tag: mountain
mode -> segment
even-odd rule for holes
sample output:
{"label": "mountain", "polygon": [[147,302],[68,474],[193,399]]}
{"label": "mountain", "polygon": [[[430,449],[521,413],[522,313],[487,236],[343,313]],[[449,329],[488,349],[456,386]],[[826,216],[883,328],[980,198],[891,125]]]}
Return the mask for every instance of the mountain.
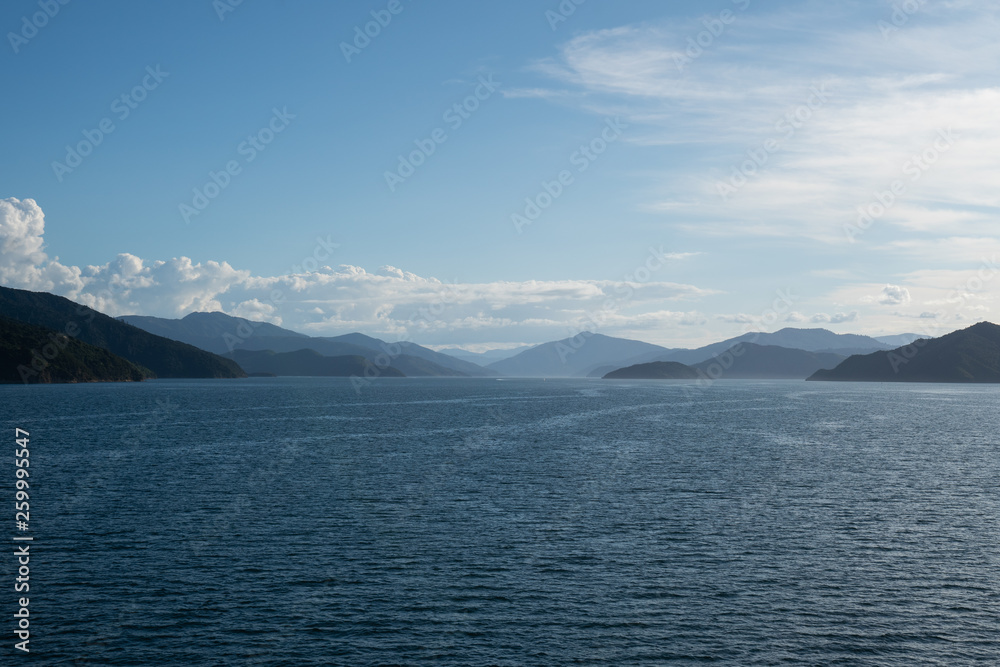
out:
{"label": "mountain", "polygon": [[349,377],[354,376],[365,377],[372,376],[373,373],[379,377],[404,377],[403,373],[392,367],[377,369],[369,360],[362,356],[346,356],[326,357],[311,349],[304,349],[293,352],[277,353],[270,351],[254,351],[238,349],[227,355],[234,360],[248,373],[255,375],[323,377]]}
{"label": "mountain", "polygon": [[904,334],[876,337],[877,340],[893,348],[905,346],[910,344],[915,341],[925,337],[919,334],[908,333]]}
{"label": "mountain", "polygon": [[425,360],[443,368],[455,371],[460,375],[472,377],[478,377],[495,376],[495,372],[490,371],[475,363],[459,359],[453,357],[410,342],[397,343],[393,344],[359,333],[353,333],[340,336],[325,338],[325,340],[349,343],[381,352],[392,350],[396,344],[409,356]]}
{"label": "mountain", "polygon": [[410,376],[491,376],[495,373],[467,361],[456,359],[412,343],[391,344],[376,338],[357,333],[334,337],[312,337],[266,323],[256,322],[216,312],[212,313],[192,313],[180,320],[134,316],[119,318],[151,332],[193,345],[217,354],[226,355],[236,349],[261,351],[268,350],[279,353],[311,349],[326,357],[349,356],[363,356],[380,367],[391,366]]}
{"label": "mountain", "polygon": [[161,378],[229,378],[246,377],[244,373],[235,362],[184,343],[157,336],[59,296],[41,292],[36,292],[0,287],[0,316],[64,333],[85,343],[104,349],[137,365],[148,369]]}
{"label": "mountain", "polygon": [[700,377],[698,372],[694,368],[675,362],[667,362],[661,361],[635,365],[613,371],[603,376],[604,379],[695,379]]}
{"label": "mountain", "polygon": [[631,360],[643,355],[663,355],[669,353],[670,349],[643,342],[584,332],[573,338],[538,345],[507,359],[489,364],[488,368],[502,375],[521,377],[585,377],[594,370],[602,366],[614,366],[620,368],[629,364]]}
{"label": "mountain", "polygon": [[153,375],[148,369],[142,368],[104,349],[87,344],[51,329],[0,317],[0,383],[61,383],[125,381],[141,381]]}
{"label": "mountain", "polygon": [[485,352],[479,353],[470,352],[459,348],[447,348],[438,350],[438,352],[482,366],[510,358],[526,350],[530,349],[535,346],[527,345],[514,348],[489,350]]}
{"label": "mountain", "polygon": [[238,344],[240,338],[259,337],[295,337],[304,339],[308,336],[264,322],[255,322],[217,312],[194,312],[179,320],[145,316],[123,316],[118,319],[156,335],[180,341],[219,354],[228,351],[227,343],[231,341]]}
{"label": "mountain", "polygon": [[723,353],[738,343],[751,343],[764,346],[772,346],[816,352],[824,352],[845,355],[889,349],[887,345],[867,336],[851,334],[839,334],[820,328],[808,329],[786,328],[773,333],[753,332],[692,350],[676,350],[660,358],[660,360],[676,361],[690,365],[697,364]]}
{"label": "mountain", "polygon": [[742,343],[719,356],[696,364],[693,367],[712,379],[789,379],[804,380],[820,369],[829,369],[834,367],[845,359],[843,355],[821,352],[814,352],[769,345],[760,345],[753,343]]}
{"label": "mountain", "polygon": [[834,369],[817,371],[809,380],[818,381],[934,382],[977,383],[1000,383],[1000,326],[987,322],[982,322],[967,328],[934,339],[921,339],[909,345],[890,350],[849,357]]}

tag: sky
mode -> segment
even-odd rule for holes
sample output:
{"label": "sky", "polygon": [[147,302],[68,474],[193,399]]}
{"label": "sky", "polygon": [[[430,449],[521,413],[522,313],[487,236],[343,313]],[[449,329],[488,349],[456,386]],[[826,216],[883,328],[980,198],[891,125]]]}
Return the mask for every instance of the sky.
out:
{"label": "sky", "polygon": [[297,1],[8,0],[0,8],[0,84],[6,90],[0,146],[0,285],[60,294],[113,315],[180,317],[195,311],[220,311],[321,336],[352,332],[477,351],[557,340],[585,330],[677,347],[696,346],[754,330],[817,326],[844,333],[940,335],[982,320],[998,321],[1000,109],[1000,7],[977,0],[883,2],[542,0],[472,3],[455,0]]}

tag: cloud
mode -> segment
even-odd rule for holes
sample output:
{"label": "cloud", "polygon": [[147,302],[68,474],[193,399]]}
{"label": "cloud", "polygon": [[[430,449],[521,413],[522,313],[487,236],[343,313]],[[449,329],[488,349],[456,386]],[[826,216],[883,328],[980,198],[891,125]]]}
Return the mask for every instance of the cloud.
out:
{"label": "cloud", "polygon": [[35,201],[30,199],[20,201],[14,198],[0,199],[0,283],[7,286],[38,291],[56,291],[66,294],[76,294],[83,286],[80,268],[65,266],[58,262],[58,258],[50,259],[44,250],[44,214]]}
{"label": "cloud", "polygon": [[[625,140],[650,150],[685,154],[688,159],[663,161],[655,192],[637,208],[672,215],[671,223],[686,231],[714,235],[801,236],[828,243],[848,244],[845,226],[857,220],[859,206],[866,206],[898,180],[906,189],[875,223],[875,230],[919,230],[929,233],[987,233],[1000,210],[1000,196],[993,182],[1000,167],[1000,126],[993,120],[1000,98],[991,64],[1000,60],[1000,43],[995,39],[1000,23],[995,2],[926,6],[902,28],[884,40],[869,8],[813,5],[797,12],[786,7],[775,13],[738,12],[732,25],[683,68],[676,58],[704,27],[699,20],[621,26],[582,34],[564,43],[555,55],[534,65],[536,70],[569,92],[552,103],[574,104],[598,115],[620,115],[633,126]],[[940,134],[953,134],[954,142],[945,147]],[[722,198],[719,184],[736,188]],[[836,29],[816,31],[817,24],[836,25]]]}
{"label": "cloud", "polygon": [[[718,292],[692,285],[667,281],[631,282],[600,280],[501,281],[484,283],[450,283],[385,265],[372,273],[359,266],[323,267],[314,272],[261,277],[219,261],[194,262],[186,257],[150,261],[125,252],[104,264],[80,268],[64,266],[44,252],[44,215],[34,200],[0,200],[0,282],[8,286],[57,293],[114,316],[133,314],[178,318],[194,311],[220,311],[257,321],[265,321],[316,335],[333,335],[357,330],[393,338],[408,338],[433,344],[495,342],[499,334],[510,336],[510,341],[561,339],[580,327],[613,334],[625,331],[645,331],[667,336],[672,328],[705,324],[707,317],[693,310],[664,310],[664,304],[695,302]],[[673,253],[670,259],[687,259],[698,253]]]}
{"label": "cloud", "polygon": [[881,294],[878,298],[878,303],[885,305],[891,305],[895,306],[911,302],[911,296],[909,290],[904,287],[893,285],[886,285],[883,289]]}
{"label": "cloud", "polygon": [[810,321],[814,323],[820,323],[839,324],[843,323],[854,322],[859,319],[859,314],[856,310],[849,313],[837,313],[833,315],[823,313],[819,313],[811,317]]}

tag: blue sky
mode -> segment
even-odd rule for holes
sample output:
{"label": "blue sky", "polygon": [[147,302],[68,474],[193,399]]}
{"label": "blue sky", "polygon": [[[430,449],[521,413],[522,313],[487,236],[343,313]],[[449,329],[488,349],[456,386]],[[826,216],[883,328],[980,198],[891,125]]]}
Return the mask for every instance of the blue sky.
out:
{"label": "blue sky", "polygon": [[[701,2],[337,2],[75,2],[11,0],[0,9],[2,83],[7,94],[0,166],[0,284],[56,292],[115,314],[183,315],[194,310],[221,310],[321,335],[359,330],[376,336],[479,349],[558,339],[584,328],[674,346],[694,345],[754,330],[807,325],[861,333],[943,333],[995,315],[999,243],[996,238],[998,148],[997,10],[987,1],[830,3],[748,0]],[[411,175],[399,158],[420,162]],[[354,42],[367,25],[374,38]],[[83,142],[84,158],[66,155]]]}

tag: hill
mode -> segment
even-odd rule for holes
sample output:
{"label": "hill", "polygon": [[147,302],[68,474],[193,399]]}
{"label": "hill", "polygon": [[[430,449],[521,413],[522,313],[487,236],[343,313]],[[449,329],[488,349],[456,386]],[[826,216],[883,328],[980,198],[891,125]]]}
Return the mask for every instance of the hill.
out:
{"label": "hill", "polygon": [[257,322],[216,312],[193,312],[179,320],[146,316],[122,316],[117,319],[159,336],[180,341],[218,354],[229,351],[226,345],[228,336],[232,336],[235,342],[250,336],[261,337],[287,337],[308,338],[308,336],[264,322]]}
{"label": "hill", "polygon": [[776,346],[750,343],[743,343],[730,349],[727,354],[694,364],[694,368],[701,371],[711,378],[746,379],[791,379],[804,380],[819,370],[833,368],[845,359],[844,355],[822,352],[813,352]]}
{"label": "hill", "polygon": [[908,345],[915,341],[926,337],[921,335],[912,333],[902,334],[876,337],[877,340],[887,345],[891,348],[895,348]]}
{"label": "hill", "polygon": [[661,361],[639,364],[616,370],[604,375],[602,379],[696,379],[700,377],[696,369],[676,362],[667,362]]}
{"label": "hill", "polygon": [[216,312],[212,313],[192,313],[179,320],[126,315],[120,319],[156,334],[187,343],[208,351],[226,356],[233,350],[270,351],[278,353],[293,352],[303,349],[311,349],[324,356],[362,356],[380,366],[390,365],[409,376],[458,376],[462,377],[491,376],[496,374],[473,363],[448,356],[412,343],[390,343],[358,333],[332,337],[312,337],[267,323],[257,322]]}
{"label": "hill", "polygon": [[819,370],[808,379],[812,381],[915,382],[1000,383],[1000,326],[987,322],[981,323],[934,339],[921,339],[910,345],[887,351],[849,357],[832,370]]}
{"label": "hill", "polygon": [[773,333],[753,332],[695,349],[689,350],[676,350],[664,356],[659,360],[677,361],[689,365],[694,365],[723,353],[739,343],[748,343],[763,346],[772,346],[816,352],[823,352],[845,356],[858,353],[889,349],[890,346],[867,336],[851,334],[837,334],[828,330],[819,328],[807,329],[785,328]]}
{"label": "hill", "polygon": [[492,363],[507,359],[533,347],[532,345],[524,345],[515,348],[505,349],[495,349],[480,353],[472,352],[459,348],[447,348],[438,350],[438,352],[482,366],[486,366]]}
{"label": "hill", "polygon": [[518,377],[584,377],[601,366],[625,367],[638,357],[652,355],[663,355],[669,353],[670,349],[644,342],[584,332],[575,337],[538,345],[509,358],[490,364],[488,368],[502,375]]}
{"label": "hill", "polygon": [[53,330],[0,317],[0,383],[56,383],[141,381],[153,375],[149,370],[138,366],[101,348],[90,345]]}
{"label": "hill", "polygon": [[233,361],[183,343],[157,336],[64,298],[44,292],[36,292],[0,287],[0,316],[67,334],[80,341],[106,350],[150,371],[160,378],[228,378],[245,377],[245,373]]}
{"label": "hill", "polygon": [[405,377],[401,371],[392,367],[376,369],[371,362],[362,356],[346,356],[326,357],[311,349],[303,349],[293,352],[278,353],[267,351],[234,350],[230,355],[247,373],[254,375],[321,377],[348,377],[355,376],[364,377],[374,374],[380,377]]}

